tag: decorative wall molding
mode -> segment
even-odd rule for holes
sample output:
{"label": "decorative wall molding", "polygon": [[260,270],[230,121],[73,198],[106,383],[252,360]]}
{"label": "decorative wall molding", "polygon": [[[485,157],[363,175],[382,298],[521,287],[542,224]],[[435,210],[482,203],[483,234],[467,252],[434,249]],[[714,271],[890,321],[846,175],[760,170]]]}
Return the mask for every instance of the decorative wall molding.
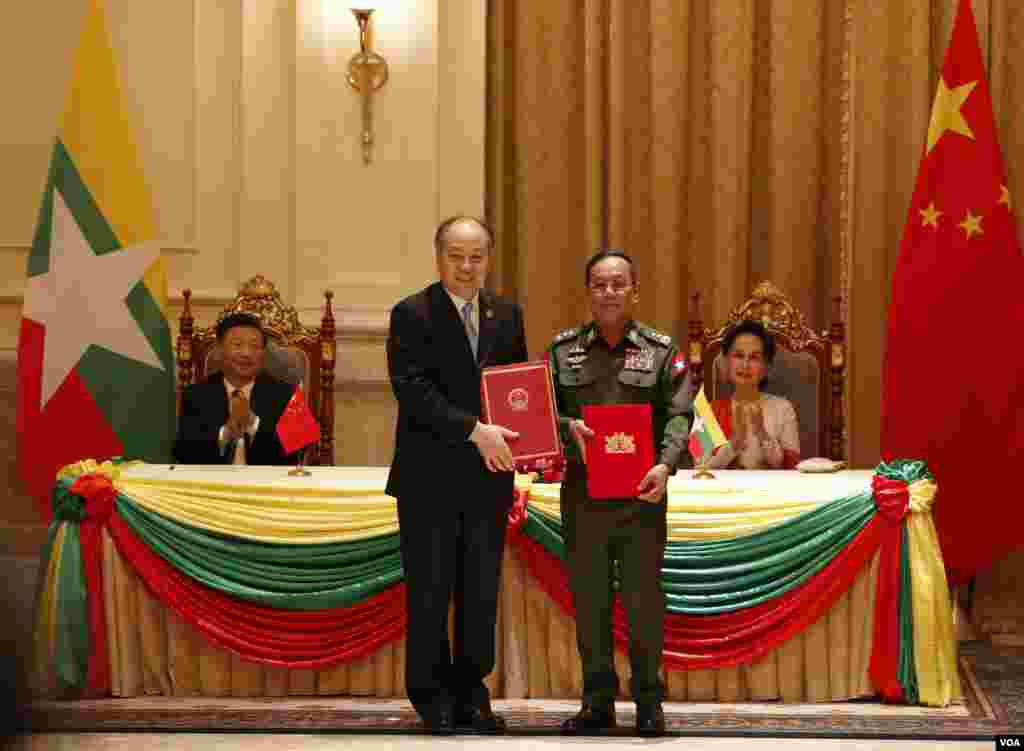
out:
{"label": "decorative wall molding", "polygon": [[380,398],[385,397],[389,400],[393,400],[390,381],[386,378],[368,377],[348,380],[335,379],[334,389],[336,393],[340,392],[363,395]]}
{"label": "decorative wall molding", "polygon": [[375,271],[346,271],[345,273],[332,276],[324,285],[335,290],[348,288],[363,289],[369,288],[378,290],[384,288],[400,289],[403,283],[402,275],[396,272],[386,273]]}
{"label": "decorative wall molding", "polygon": [[[333,308],[336,321],[337,341],[381,340],[387,336],[390,307],[376,306],[349,306],[335,304]],[[198,325],[207,325],[206,312],[214,315],[235,299],[236,291],[224,289],[193,290],[191,300],[193,307],[202,312],[197,321]],[[323,311],[322,305],[315,306],[296,306],[300,319],[309,325],[318,325]],[[184,304],[181,290],[171,290],[168,296],[172,307],[179,308]],[[176,327],[177,312],[173,312],[172,327]],[[4,302],[3,291],[0,289],[0,302]],[[22,300],[19,294],[17,301]]]}
{"label": "decorative wall molding", "polygon": [[[193,288],[191,299],[193,306],[208,307],[224,307],[233,301],[238,293],[236,288],[222,288],[200,289]],[[168,291],[168,298],[171,304],[183,305],[184,298],[181,289],[173,289]]]}
{"label": "decorative wall molding", "polygon": [[389,310],[376,309],[370,310],[335,306],[336,326],[339,340],[352,339],[382,339],[387,337],[389,323]]}
{"label": "decorative wall molding", "polygon": [[[370,395],[379,395],[384,391],[390,398],[390,382],[387,375],[385,355],[382,347],[376,346],[360,350],[347,347],[345,341],[340,341],[338,356],[337,374],[334,387],[336,392],[353,391]],[[16,390],[16,373],[17,349],[2,348],[0,352],[0,370],[7,374],[0,378],[0,392]]]}
{"label": "decorative wall molding", "polygon": [[[161,253],[168,255],[197,255],[201,252],[198,247],[187,245],[180,246],[161,246]],[[0,243],[0,253],[28,253],[31,249],[31,245],[23,243]]]}

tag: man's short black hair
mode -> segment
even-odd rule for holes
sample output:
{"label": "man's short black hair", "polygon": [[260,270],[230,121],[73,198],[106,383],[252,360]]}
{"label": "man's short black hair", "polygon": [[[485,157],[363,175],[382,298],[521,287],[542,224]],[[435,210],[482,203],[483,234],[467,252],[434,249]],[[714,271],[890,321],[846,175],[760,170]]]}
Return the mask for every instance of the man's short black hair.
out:
{"label": "man's short black hair", "polygon": [[435,232],[434,239],[434,245],[436,253],[441,254],[446,233],[453,224],[462,221],[468,221],[476,224],[484,230],[487,235],[488,241],[488,250],[491,251],[494,247],[494,234],[491,228],[485,220],[474,216],[458,214],[450,217],[441,222]]}
{"label": "man's short black hair", "polygon": [[590,274],[593,266],[600,262],[609,258],[620,258],[626,261],[630,267],[631,280],[635,283],[637,278],[636,275],[636,265],[632,258],[626,254],[624,250],[617,248],[607,248],[599,251],[588,260],[585,269],[585,286],[589,286],[590,282]]}
{"label": "man's short black hair", "polygon": [[770,365],[774,360],[776,353],[776,343],[774,338],[761,323],[753,320],[744,320],[732,328],[723,339],[722,350],[723,354],[728,355],[731,351],[737,338],[742,335],[752,335],[757,337],[761,340],[765,362]]}
{"label": "man's short black hair", "polygon": [[252,314],[239,312],[230,314],[224,317],[216,326],[216,337],[218,341],[222,341],[229,330],[239,327],[248,327],[257,329],[261,334],[264,347],[266,344],[267,337],[260,320]]}

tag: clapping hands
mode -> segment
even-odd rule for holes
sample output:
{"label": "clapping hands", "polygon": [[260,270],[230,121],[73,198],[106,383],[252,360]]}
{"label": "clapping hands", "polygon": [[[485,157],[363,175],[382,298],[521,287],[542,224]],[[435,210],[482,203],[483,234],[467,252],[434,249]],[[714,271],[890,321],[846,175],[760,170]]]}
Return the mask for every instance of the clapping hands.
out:
{"label": "clapping hands", "polygon": [[229,405],[229,415],[227,426],[228,439],[232,440],[240,436],[248,430],[252,424],[253,420],[253,414],[251,410],[250,403],[243,393],[232,395]]}

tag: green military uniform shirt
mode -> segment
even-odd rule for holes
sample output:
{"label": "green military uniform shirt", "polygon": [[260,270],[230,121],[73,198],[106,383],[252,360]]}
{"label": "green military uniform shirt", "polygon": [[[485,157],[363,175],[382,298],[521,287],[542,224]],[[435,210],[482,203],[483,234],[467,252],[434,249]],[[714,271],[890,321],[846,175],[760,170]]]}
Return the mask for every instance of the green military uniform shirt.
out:
{"label": "green military uniform shirt", "polygon": [[692,411],[692,395],[686,363],[669,336],[641,323],[629,321],[624,339],[610,350],[593,323],[564,331],[556,336],[548,352],[554,382],[562,436],[568,460],[580,461],[579,451],[569,431],[570,420],[582,418],[582,405],[647,403],[652,406],[657,463],[666,464],[672,471],[691,461],[686,447]]}

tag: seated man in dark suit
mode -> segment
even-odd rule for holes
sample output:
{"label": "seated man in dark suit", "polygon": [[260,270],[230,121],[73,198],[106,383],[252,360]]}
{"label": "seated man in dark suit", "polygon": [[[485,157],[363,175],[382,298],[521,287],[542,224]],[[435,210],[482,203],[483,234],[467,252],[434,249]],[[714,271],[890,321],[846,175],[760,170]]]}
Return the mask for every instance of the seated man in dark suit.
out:
{"label": "seated man in dark suit", "polygon": [[219,464],[286,465],[295,463],[297,455],[286,455],[276,431],[277,424],[294,391],[294,386],[274,379],[263,371],[266,337],[257,317],[244,313],[235,313],[225,317],[217,326],[216,335],[223,352],[223,370],[209,376],[204,382],[188,386],[184,391],[174,450],[174,460],[183,464]]}

